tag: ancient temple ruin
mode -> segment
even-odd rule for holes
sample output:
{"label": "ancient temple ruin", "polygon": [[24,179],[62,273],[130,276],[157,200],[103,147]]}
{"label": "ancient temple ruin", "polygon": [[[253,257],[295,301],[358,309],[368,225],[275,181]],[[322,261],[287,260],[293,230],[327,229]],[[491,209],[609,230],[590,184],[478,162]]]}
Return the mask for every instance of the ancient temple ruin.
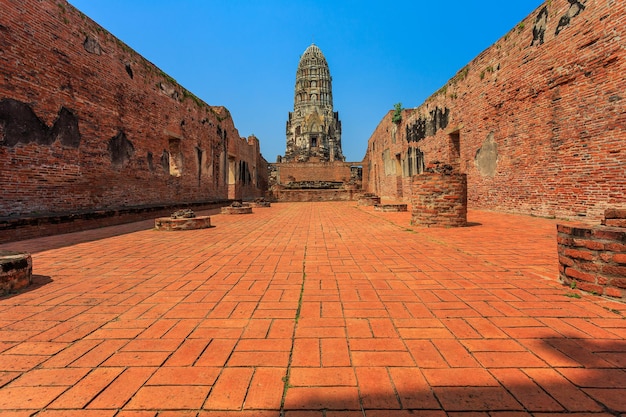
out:
{"label": "ancient temple ruin", "polygon": [[341,124],[338,113],[333,110],[332,79],[326,58],[318,46],[311,44],[300,58],[296,73],[293,112],[289,112],[288,120],[286,124],[286,151],[284,156],[278,156],[276,164],[270,164],[270,197],[275,200],[284,201],[308,201],[353,200],[361,189],[361,162],[355,163],[345,162],[341,142]]}
{"label": "ancient temple ruin", "polygon": [[289,112],[289,116],[286,126],[286,145],[285,162],[312,162],[345,161],[341,148],[341,123],[337,112],[333,111],[332,80],[328,64],[321,50],[315,44],[311,44],[302,55],[297,69],[296,76],[293,112]]}

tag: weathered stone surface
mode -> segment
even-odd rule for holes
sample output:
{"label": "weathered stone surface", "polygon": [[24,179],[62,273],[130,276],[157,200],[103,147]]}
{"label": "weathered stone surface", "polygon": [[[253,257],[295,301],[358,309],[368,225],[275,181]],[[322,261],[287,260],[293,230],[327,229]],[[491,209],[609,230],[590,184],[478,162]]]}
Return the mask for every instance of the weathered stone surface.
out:
{"label": "weathered stone surface", "polygon": [[195,218],[196,216],[192,209],[182,209],[174,212],[171,216],[174,219],[179,219],[183,218],[184,219]]}
{"label": "weathered stone surface", "polygon": [[198,229],[202,229],[211,227],[211,223],[210,216],[197,216],[199,217],[188,218],[182,217],[178,218],[170,217],[157,218],[155,221],[155,226],[156,230],[167,231],[193,230]]}
{"label": "weathered stone surface", "polygon": [[222,207],[221,210],[221,214],[229,214],[227,215],[236,214],[251,214],[253,213],[252,208],[251,206],[228,206],[226,207]]}
{"label": "weathered stone surface", "polygon": [[378,204],[374,205],[374,211],[389,212],[404,212],[408,211],[407,206],[407,204]]}
{"label": "weathered stone surface", "polygon": [[487,136],[487,138],[483,143],[481,147],[477,152],[474,161],[477,169],[482,176],[493,177],[496,173],[498,157],[498,146],[494,139],[494,133],[490,132]]}
{"label": "weathered stone surface", "polygon": [[30,254],[22,252],[0,250],[0,295],[2,295],[21,289],[29,285],[32,281],[32,259]]}
{"label": "weathered stone surface", "polygon": [[271,202],[263,199],[255,199],[254,201],[246,203],[251,207],[256,208],[267,208],[271,207]]}

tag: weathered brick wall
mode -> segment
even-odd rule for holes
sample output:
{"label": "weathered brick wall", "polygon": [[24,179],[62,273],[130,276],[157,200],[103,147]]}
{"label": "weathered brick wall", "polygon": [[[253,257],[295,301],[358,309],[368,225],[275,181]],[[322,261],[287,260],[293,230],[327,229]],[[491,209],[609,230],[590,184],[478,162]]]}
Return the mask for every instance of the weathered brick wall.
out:
{"label": "weathered brick wall", "polygon": [[[598,221],[606,208],[626,205],[626,115],[625,107],[626,75],[626,2],[606,0],[570,1],[553,0],[541,6],[507,34],[463,68],[449,82],[417,108],[404,111],[398,126],[391,122],[392,112],[386,115],[370,139],[364,166],[367,190],[387,198],[410,199],[410,190],[405,181],[395,179],[415,174],[415,151],[422,152],[425,163],[439,161],[452,164],[468,175],[468,198],[470,207],[569,218],[575,217]],[[403,170],[390,168],[389,159],[399,161]],[[409,172],[409,148],[413,158],[413,171]]]}
{"label": "weathered brick wall", "polygon": [[2,186],[0,216],[16,217],[135,206],[168,205],[262,196],[267,185],[267,166],[260,153],[257,138],[240,138],[227,109],[208,105],[178,84],[174,80],[63,0],[6,0],[0,8],[0,182]]}
{"label": "weathered brick wall", "polygon": [[626,210],[610,210],[606,210],[604,225],[594,227],[565,225],[561,224],[557,225],[558,238],[557,236],[560,273],[560,280],[571,287],[598,294],[619,298],[626,300]]}
{"label": "weathered brick wall", "polygon": [[291,181],[323,181],[346,182],[350,180],[351,176],[351,163],[337,162],[309,162],[305,163],[281,163],[271,164],[277,171],[277,178],[282,185]]}
{"label": "weathered brick wall", "polygon": [[360,190],[330,189],[317,189],[305,190],[301,189],[295,190],[290,190],[279,188],[274,188],[272,191],[272,198],[277,201],[284,202],[308,202],[331,201],[353,201],[361,194]]}
{"label": "weathered brick wall", "polygon": [[424,227],[457,227],[466,226],[467,222],[467,178],[466,174],[453,173],[447,174],[435,172],[426,172],[412,177],[412,196],[411,201],[412,209],[411,224]]}

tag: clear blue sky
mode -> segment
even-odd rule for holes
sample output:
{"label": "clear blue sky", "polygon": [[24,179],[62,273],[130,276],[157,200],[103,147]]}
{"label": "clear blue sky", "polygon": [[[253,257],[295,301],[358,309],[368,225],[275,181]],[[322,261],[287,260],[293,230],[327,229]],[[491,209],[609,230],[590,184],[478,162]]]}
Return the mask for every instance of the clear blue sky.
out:
{"label": "clear blue sky", "polygon": [[368,139],[385,114],[399,101],[406,108],[416,107],[442,86],[462,67],[504,35],[544,2],[537,0],[456,0],[442,1],[420,0],[353,0],[69,0],[73,5],[175,79],[182,85],[209,104],[227,106],[242,137],[255,134],[260,140],[262,154],[270,163],[285,152],[285,123],[293,105],[295,74],[301,53],[313,42],[321,49],[328,61],[333,82],[334,109],[342,122],[342,146],[348,161],[360,161],[365,153]]}

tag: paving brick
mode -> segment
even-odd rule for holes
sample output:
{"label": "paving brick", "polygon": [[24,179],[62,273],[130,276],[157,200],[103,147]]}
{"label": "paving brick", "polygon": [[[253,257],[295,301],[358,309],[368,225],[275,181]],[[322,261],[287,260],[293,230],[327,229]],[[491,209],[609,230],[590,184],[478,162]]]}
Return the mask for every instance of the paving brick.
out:
{"label": "paving brick", "polygon": [[15,371],[24,372],[34,368],[47,359],[48,359],[48,356],[34,355],[16,355],[2,354],[0,357],[0,371]]}
{"label": "paving brick", "polygon": [[321,410],[325,409],[332,410],[360,410],[360,405],[358,389],[354,387],[296,387],[288,389],[285,399],[284,407],[288,410],[300,409],[315,410]]}
{"label": "paving brick", "polygon": [[332,338],[325,338],[320,340],[321,348],[321,365],[325,367],[347,366],[351,366],[351,359],[348,346],[348,342],[344,339]]}
{"label": "paving brick", "polygon": [[516,369],[508,369],[494,369],[490,371],[500,383],[509,390],[514,397],[523,405],[526,410],[536,412],[542,411],[545,412],[559,412],[564,411],[562,406],[545,392],[542,388],[537,385],[524,373],[520,370]]}
{"label": "paving brick", "polygon": [[[425,340],[407,340],[406,344],[413,359],[419,368],[446,368],[449,366],[431,341]],[[410,364],[408,363],[403,366],[407,366]]]}
{"label": "paving brick", "polygon": [[102,416],[104,417],[118,415],[115,410],[45,410],[37,415],[51,417],[97,417]]}
{"label": "paving brick", "polygon": [[104,340],[96,346],[74,361],[68,366],[77,367],[96,367],[102,363],[128,342],[128,340],[122,339],[112,339],[110,340]]}
{"label": "paving brick", "polygon": [[209,344],[210,341],[198,339],[187,339],[180,345],[178,349],[169,356],[163,366],[186,366],[193,365],[201,355]]}
{"label": "paving brick", "polygon": [[129,367],[121,374],[96,397],[88,404],[88,409],[118,409],[123,407],[126,403],[143,385],[154,372],[157,368],[143,367]]}
{"label": "paving brick", "polygon": [[125,370],[122,368],[96,368],[68,390],[67,390],[47,407],[53,409],[81,409],[90,402],[104,389]]}
{"label": "paving brick", "polygon": [[221,371],[221,367],[180,366],[173,366],[169,367],[165,366],[157,369],[146,383],[146,385],[181,385],[185,386],[190,385],[213,385]]}
{"label": "paving brick", "polygon": [[529,377],[569,412],[597,412],[602,411],[602,407],[585,393],[568,381],[556,371],[552,369],[546,369],[532,368],[523,370]]}
{"label": "paving brick", "polygon": [[590,397],[608,409],[617,412],[625,413],[626,407],[626,389],[613,386],[607,389],[592,388],[584,389],[584,392]]}
{"label": "paving brick", "polygon": [[546,366],[545,362],[544,362],[532,353],[524,351],[522,352],[506,352],[500,351],[498,352],[475,352],[474,356],[484,367],[493,368],[502,368],[517,367],[522,368],[537,367],[541,368]]}
{"label": "paving brick", "polygon": [[475,367],[477,368],[451,368],[429,369],[423,369],[422,371],[426,379],[431,386],[446,386],[453,387],[476,386],[500,386],[494,378],[486,369]]}
{"label": "paving brick", "polygon": [[88,368],[57,368],[53,369],[45,368],[34,369],[21,375],[21,376],[11,383],[11,386],[20,386],[25,387],[29,386],[33,387],[38,386],[70,386],[75,384],[87,374],[91,370]]}
{"label": "paving brick", "polygon": [[432,342],[449,365],[451,367],[464,367],[469,368],[478,366],[478,362],[459,341],[450,339],[434,339]]}
{"label": "paving brick", "polygon": [[[15,318],[2,325],[4,340],[0,340],[0,384],[0,399],[16,390],[37,402],[11,409],[0,405],[0,411],[99,413],[133,417],[164,415],[270,415],[278,417],[288,368],[291,376],[285,398],[284,416],[354,417],[364,407],[368,416],[451,415],[469,417],[520,417],[531,412],[540,415],[589,412],[600,416],[604,406],[620,410],[625,349],[620,342],[626,335],[626,326],[615,312],[625,310],[618,304],[595,296],[572,300],[561,295],[568,291],[557,282],[530,274],[529,267],[546,275],[558,261],[554,249],[555,225],[547,220],[490,213],[471,212],[482,226],[460,231],[424,230],[419,241],[398,224],[345,203],[280,204],[256,220],[240,220],[211,229],[212,256],[200,249],[207,244],[204,236],[155,242],[155,232],[145,230],[73,246],[53,247],[34,256],[41,273],[56,277],[52,293],[46,287],[0,300],[0,310]],[[261,263],[260,251],[247,245],[270,246],[293,272],[249,271],[250,262]],[[111,293],[103,296],[78,279],[84,273],[60,274],[59,255],[71,266],[92,259],[80,267],[99,276],[97,287]],[[300,296],[305,242],[308,254],[323,272],[307,271],[303,299],[308,309],[296,322],[294,306]],[[536,237],[521,242],[499,232],[491,223],[503,221],[521,235],[533,229]],[[71,319],[69,324],[45,316],[47,309],[28,310],[40,302]],[[342,221],[342,245],[317,232],[334,227]],[[506,257],[490,244],[492,240],[508,242]],[[249,237],[232,246],[232,235],[244,231]],[[32,315],[51,319],[52,327],[37,322]],[[115,247],[120,258],[100,259]],[[282,311],[291,311],[291,317],[264,317]],[[334,266],[348,267],[351,271],[336,272]],[[579,338],[566,338],[562,332],[569,331]],[[207,272],[188,272],[199,265]],[[181,317],[165,318],[169,310]],[[359,317],[343,317],[346,310]],[[192,312],[194,303],[204,312]],[[534,246],[532,257],[524,256]]]}
{"label": "paving brick", "polygon": [[182,386],[167,385],[163,386],[142,386],[124,408],[130,410],[197,410],[201,408],[203,403],[209,392],[211,386]]}
{"label": "paving brick", "polygon": [[318,367],[321,366],[321,356],[320,339],[305,338],[307,339],[295,339],[294,342],[292,354],[292,360],[291,365],[295,367],[302,366]]}
{"label": "paving brick", "polygon": [[231,354],[237,342],[236,339],[213,339],[203,352],[200,357],[196,360],[195,365],[200,366],[224,366]]}
{"label": "paving brick", "polygon": [[0,390],[0,409],[5,410],[36,409],[41,409],[45,407],[63,392],[67,388],[60,386],[47,386],[31,387],[17,386],[15,387],[5,387]]}
{"label": "paving brick", "polygon": [[503,387],[457,387],[453,389],[446,387],[434,387],[433,390],[445,410],[456,411],[479,411],[502,410],[523,410],[523,406],[516,401]]}
{"label": "paving brick", "polygon": [[162,365],[170,354],[170,352],[163,352],[159,351],[155,352],[135,351],[124,351],[115,353],[102,363],[102,366],[107,367],[109,366],[114,367],[134,367],[143,366],[154,367]]}
{"label": "paving brick", "polygon": [[225,368],[221,373],[203,407],[205,409],[230,410],[238,410],[242,409],[248,388],[254,372],[254,368]]}
{"label": "paving brick", "polygon": [[361,401],[365,409],[399,409],[400,405],[397,399],[395,391],[386,368],[380,367],[357,367],[356,372],[359,388]]}
{"label": "paving brick", "polygon": [[335,367],[311,368],[293,367],[291,371],[289,383],[294,386],[304,387],[315,386],[357,386],[356,379],[353,367]]}
{"label": "paving brick", "polygon": [[286,368],[256,368],[248,389],[244,405],[244,409],[255,409],[276,410],[280,409],[284,384],[283,379],[286,375]]}

